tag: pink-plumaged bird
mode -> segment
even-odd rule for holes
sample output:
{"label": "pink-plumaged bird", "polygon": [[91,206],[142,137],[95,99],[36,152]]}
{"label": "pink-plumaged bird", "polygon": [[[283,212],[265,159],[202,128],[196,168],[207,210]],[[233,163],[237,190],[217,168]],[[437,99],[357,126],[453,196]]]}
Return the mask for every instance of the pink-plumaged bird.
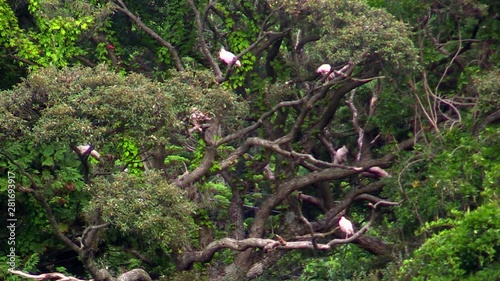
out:
{"label": "pink-plumaged bird", "polygon": [[[80,150],[80,154],[84,154],[89,152],[86,152],[92,147],[88,145],[81,145],[76,147]],[[100,153],[95,150],[92,149],[90,153],[90,156],[94,157],[95,159],[99,159],[100,157]]]}
{"label": "pink-plumaged bird", "polygon": [[391,177],[391,175],[383,169],[377,166],[370,167],[367,171],[373,174],[374,174],[375,177],[384,178],[388,177],[387,178]]}
{"label": "pink-plumaged bird", "polygon": [[340,164],[344,163],[347,159],[348,150],[346,146],[344,145],[336,151],[334,158],[334,164],[340,165]]}
{"label": "pink-plumaged bird", "polygon": [[328,64],[322,64],[316,71],[316,72],[324,77],[330,74],[331,70],[331,66]]}
{"label": "pink-plumaged bird", "polygon": [[222,46],[219,53],[219,57],[222,61],[228,65],[232,65],[233,63],[236,67],[240,67],[241,66],[241,62],[238,60],[234,54],[230,52],[225,50],[223,46]]}
{"label": "pink-plumaged bird", "polygon": [[345,233],[346,233],[346,240],[349,235],[353,235],[354,233],[354,231],[352,223],[343,216],[342,216],[339,221],[339,225],[341,230]]}

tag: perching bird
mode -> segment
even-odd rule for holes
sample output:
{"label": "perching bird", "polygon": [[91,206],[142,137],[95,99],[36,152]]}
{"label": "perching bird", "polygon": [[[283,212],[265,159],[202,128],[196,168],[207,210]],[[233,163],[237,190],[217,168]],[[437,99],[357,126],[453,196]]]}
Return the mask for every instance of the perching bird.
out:
{"label": "perching bird", "polygon": [[353,235],[354,233],[354,231],[352,223],[343,216],[342,216],[339,221],[339,225],[341,230],[345,233],[346,233],[346,239],[347,239],[349,235]]}
{"label": "perching bird", "polygon": [[238,60],[234,54],[230,52],[225,50],[223,46],[222,46],[219,53],[219,57],[222,61],[228,65],[232,65],[233,63],[236,67],[240,67],[241,66],[241,62]]}
{"label": "perching bird", "polygon": [[379,178],[390,178],[391,176],[390,174],[383,169],[377,166],[374,166],[370,168],[366,170],[367,171],[361,174],[368,177]]}
{"label": "perching bird", "polygon": [[344,145],[336,151],[334,158],[334,164],[340,165],[340,164],[344,163],[347,159],[348,150],[346,146]]}
{"label": "perching bird", "polygon": [[323,64],[319,67],[318,68],[316,72],[322,76],[324,77],[330,74],[331,70],[331,66],[328,64]]}
{"label": "perching bird", "polygon": [[[98,160],[100,158],[100,154],[89,145],[81,145],[76,147],[79,149],[80,153],[81,154],[85,156],[87,153],[87,155],[89,154],[93,157]],[[91,150],[90,152],[88,151]]]}

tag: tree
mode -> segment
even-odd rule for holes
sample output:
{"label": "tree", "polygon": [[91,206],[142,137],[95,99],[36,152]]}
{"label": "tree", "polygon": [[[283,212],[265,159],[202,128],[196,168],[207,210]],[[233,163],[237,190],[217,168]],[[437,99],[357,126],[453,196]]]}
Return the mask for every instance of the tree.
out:
{"label": "tree", "polygon": [[[426,209],[418,194],[407,191],[407,185],[415,182],[432,183],[419,173],[423,166],[412,165],[410,174],[405,163],[440,150],[451,153],[443,137],[449,131],[447,126],[473,117],[471,108],[479,101],[460,107],[459,102],[473,92],[492,88],[485,82],[473,87],[472,81],[463,78],[464,69],[454,67],[467,52],[461,50],[434,58],[430,56],[438,26],[422,24],[415,34],[386,11],[357,1],[257,1],[253,3],[226,1],[153,2],[140,6],[115,0],[100,8],[98,0],[89,4],[85,19],[93,25],[88,33],[77,33],[63,44],[75,45],[53,60],[55,67],[79,62],[91,67],[36,68],[23,82],[1,95],[1,167],[21,177],[16,187],[21,208],[34,216],[23,216],[44,237],[55,237],[62,243],[50,249],[42,249],[42,241],[35,241],[32,247],[18,249],[22,257],[36,251],[43,260],[68,248],[79,257],[87,274],[97,280],[114,280],[114,276],[129,280],[155,278],[175,271],[196,269],[197,278],[249,279],[272,273],[271,266],[286,267],[310,253],[335,257],[339,245],[351,243],[364,250],[355,255],[371,255],[384,262],[398,262],[396,253],[407,244],[387,233],[398,221]],[[46,13],[48,2],[28,10],[37,17],[37,38],[45,38],[56,23],[64,20],[55,13]],[[480,134],[497,120],[494,107],[486,114],[459,125]],[[216,60],[221,45],[234,52],[243,65],[236,69]],[[355,226],[355,234],[347,238],[338,227],[338,219],[347,212]],[[402,232],[410,233],[434,217],[428,215],[415,224],[415,219],[402,223]],[[85,143],[102,153],[99,161],[90,159],[76,147]],[[443,95],[453,92],[453,80],[463,77],[461,96],[448,99]],[[322,63],[330,63],[333,71],[323,77],[314,72]],[[78,15],[82,5],[67,6],[69,15]],[[49,59],[46,53],[29,58],[40,62]],[[456,205],[440,208],[441,214],[449,215]],[[120,75],[97,63],[106,60]],[[438,198],[431,188],[425,188],[430,200]],[[29,32],[13,28],[9,36]],[[348,148],[345,163],[337,159]],[[168,34],[173,25],[179,27],[179,33]],[[50,23],[51,29],[42,29],[42,22]],[[438,176],[438,167],[427,171]],[[106,58],[99,55],[99,48],[106,51]]]}

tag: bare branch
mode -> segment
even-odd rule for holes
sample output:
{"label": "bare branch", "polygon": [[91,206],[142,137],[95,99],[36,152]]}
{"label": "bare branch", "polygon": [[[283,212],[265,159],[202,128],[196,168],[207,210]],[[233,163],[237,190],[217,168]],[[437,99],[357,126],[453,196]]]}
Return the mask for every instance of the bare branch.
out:
{"label": "bare branch", "polygon": [[117,281],[152,281],[151,277],[149,275],[145,270],[141,269],[134,269],[120,275],[117,279]]}
{"label": "bare branch", "polygon": [[476,124],[473,129],[473,133],[476,135],[480,133],[487,125],[500,121],[500,110],[497,110],[489,115],[481,122]]}
{"label": "bare branch", "polygon": [[369,115],[370,117],[374,116],[376,112],[377,104],[380,94],[382,91],[382,84],[380,80],[377,80],[377,82],[376,89],[373,91],[372,96],[370,101],[369,110]]}
{"label": "bare branch", "polygon": [[[327,251],[332,249],[334,245],[350,243],[357,239],[365,233],[374,222],[376,217],[376,208],[382,205],[393,205],[398,203],[396,203],[385,201],[378,201],[373,207],[370,220],[362,228],[347,239],[334,239],[325,244],[319,244],[315,242],[315,239],[319,237],[325,236],[325,234],[320,234],[314,233],[311,225],[309,223],[310,235],[302,237],[302,239],[307,238],[310,240],[306,241],[287,241],[277,234],[277,240],[261,238],[249,238],[241,240],[238,240],[230,238],[225,238],[212,242],[203,251],[190,252],[181,256],[178,264],[180,268],[184,269],[189,267],[194,262],[208,262],[218,250],[227,248],[239,251],[244,251],[250,248],[263,248],[266,252],[274,250],[313,249]],[[327,234],[332,234],[335,229]]]}
{"label": "bare branch", "polygon": [[255,137],[246,139],[246,143],[253,146],[257,146],[264,147],[270,149],[275,152],[282,155],[293,158],[293,159],[303,161],[307,161],[317,166],[330,167],[352,170],[357,171],[362,171],[362,169],[358,167],[347,166],[334,163],[326,162],[315,158],[310,154],[300,153],[293,151],[288,151],[281,148],[279,144],[275,141],[271,141]]}
{"label": "bare branch", "polygon": [[219,146],[245,136],[250,133],[256,130],[263,124],[264,120],[270,117],[278,110],[283,107],[290,107],[294,106],[299,105],[305,102],[307,98],[303,96],[303,98],[297,100],[289,101],[283,101],[276,105],[270,110],[262,115],[254,124],[234,133],[227,136],[223,138],[216,143],[216,146]]}
{"label": "bare branch", "polygon": [[[297,205],[297,212],[300,219],[306,226],[309,231],[310,239],[314,249],[317,249],[318,247],[314,233],[314,230],[312,226],[308,220],[303,216],[301,208],[303,207],[301,205]],[[302,200],[300,197],[300,195],[304,195],[300,192],[298,197]]]}
{"label": "bare branch", "polygon": [[13,164],[18,168],[20,172],[30,180],[32,189],[36,192],[32,193],[35,198],[42,206],[45,211],[45,214],[55,235],[65,244],[74,251],[79,254],[81,253],[80,248],[64,235],[60,229],[57,221],[52,211],[52,209],[46,200],[43,194],[42,189],[36,182],[34,178],[27,172],[24,169],[9,153],[4,151],[0,153],[2,154]]}
{"label": "bare branch", "polygon": [[388,201],[373,195],[367,194],[360,194],[353,199],[356,200],[365,200],[371,202],[371,206],[373,207],[375,203],[376,204],[380,202],[382,203],[380,204],[391,206],[400,205],[403,201],[398,202],[394,202]]}
{"label": "bare branch", "polygon": [[[75,278],[76,277],[66,276],[61,273],[46,273],[37,275],[25,273],[21,271],[9,269],[9,273],[13,274],[18,275],[24,278],[38,280],[47,280],[70,281],[86,281],[88,280]],[[136,269],[129,271],[122,274],[115,280],[119,281],[152,281],[152,280],[148,273],[142,269]],[[95,279],[90,279],[87,281],[92,281]]]}
{"label": "bare branch", "polygon": [[[193,0],[187,0],[187,1],[195,15],[195,20],[197,28],[198,39],[199,41],[200,47],[205,57],[208,61],[217,78],[218,77],[222,77],[222,73],[218,65],[208,49],[203,33],[204,32],[205,24],[204,20],[202,20],[200,13],[196,7]],[[214,5],[211,1],[206,8],[206,12]],[[207,14],[207,12],[204,13]]]}
{"label": "bare branch", "polygon": [[[295,51],[296,53],[300,53],[305,45],[306,43],[317,41],[321,39],[321,37],[317,35],[312,35],[302,38],[298,38],[298,39],[295,45]],[[300,30],[299,31],[300,33]]]}
{"label": "bare branch", "polygon": [[210,261],[213,256],[217,251],[221,249],[228,248],[239,251],[243,251],[249,248],[265,248],[268,244],[273,245],[280,242],[271,239],[253,238],[249,238],[241,240],[234,239],[230,238],[225,238],[218,240],[211,243],[202,251],[197,251],[189,252],[185,254],[180,256],[177,264],[179,268],[184,269],[189,267],[192,263],[197,262],[205,262]]}
{"label": "bare branch", "polygon": [[118,5],[116,6],[117,10],[125,14],[143,30],[149,35],[163,46],[168,49],[175,63],[177,70],[181,71],[185,70],[183,65],[175,48],[172,44],[166,41],[160,36],[147,26],[136,16],[130,12],[122,0],[113,0],[113,2]]}
{"label": "bare branch", "polygon": [[205,175],[213,165],[215,158],[217,154],[215,140],[220,132],[218,131],[219,123],[216,118],[207,130],[204,136],[204,139],[207,145],[204,154],[201,164],[195,169],[191,172],[184,175],[176,180],[175,185],[181,188],[184,188],[191,184]]}
{"label": "bare branch", "polygon": [[95,242],[96,232],[100,229],[104,228],[110,225],[110,223],[105,223],[103,224],[94,226],[90,226],[85,229],[82,235],[81,240],[81,248],[86,248],[91,247],[92,243]]}

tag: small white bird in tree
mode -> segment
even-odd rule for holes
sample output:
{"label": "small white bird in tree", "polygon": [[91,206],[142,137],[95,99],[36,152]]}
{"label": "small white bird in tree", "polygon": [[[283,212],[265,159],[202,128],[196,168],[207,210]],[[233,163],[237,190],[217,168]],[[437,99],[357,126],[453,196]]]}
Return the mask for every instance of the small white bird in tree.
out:
{"label": "small white bird in tree", "polygon": [[225,63],[229,66],[233,64],[237,67],[241,67],[241,63],[236,57],[233,53],[230,52],[225,50],[223,46],[222,46],[219,53],[219,58]]}
{"label": "small white bird in tree", "polygon": [[335,164],[339,165],[344,163],[347,159],[348,150],[346,146],[344,145],[336,151],[334,158],[334,164]]}
{"label": "small white bird in tree", "polygon": [[328,64],[323,64],[316,70],[316,74],[317,73],[324,77],[330,74],[331,70],[331,66]]}
{"label": "small white bird in tree", "polygon": [[342,216],[339,221],[339,225],[341,230],[345,233],[346,233],[346,239],[347,239],[349,235],[353,235],[354,233],[354,231],[352,223],[343,216]]}

